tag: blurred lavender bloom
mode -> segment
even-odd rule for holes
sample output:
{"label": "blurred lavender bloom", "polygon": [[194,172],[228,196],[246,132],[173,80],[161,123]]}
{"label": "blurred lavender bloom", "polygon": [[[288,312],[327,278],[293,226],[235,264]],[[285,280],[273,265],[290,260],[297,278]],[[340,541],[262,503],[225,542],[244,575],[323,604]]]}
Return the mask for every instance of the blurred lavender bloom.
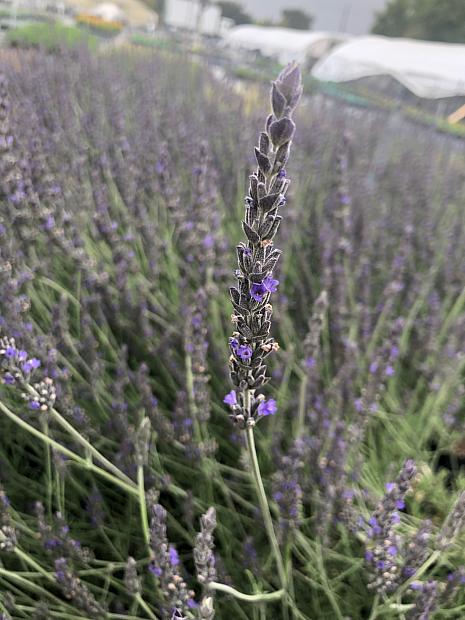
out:
{"label": "blurred lavender bloom", "polygon": [[430,620],[432,614],[436,608],[438,603],[438,583],[435,581],[429,581],[423,584],[422,583],[416,597],[414,608],[409,612],[408,617],[409,620]]}
{"label": "blurred lavender bloom", "polygon": [[212,506],[201,518],[201,532],[197,535],[194,550],[194,558],[198,582],[206,589],[209,583],[216,579],[216,575],[214,549],[214,541],[213,534],[216,527],[216,511]]}
{"label": "blurred lavender bloom", "polygon": [[194,597],[194,593],[189,590],[180,573],[180,560],[176,550],[168,541],[166,529],[166,512],[160,504],[152,503],[149,506],[151,517],[150,527],[151,543],[153,555],[153,562],[149,569],[160,580],[160,586],[163,597],[162,616],[166,620],[170,620],[174,608],[185,614],[189,609],[189,601]]}
{"label": "blurred lavender bloom", "polygon": [[60,557],[55,560],[55,578],[57,583],[67,598],[74,602],[77,608],[88,614],[89,618],[94,618],[97,620],[101,620],[107,616],[106,611],[102,605],[98,602],[89,589],[79,578],[73,571],[68,559],[64,557]]}
{"label": "blurred lavender bloom", "polygon": [[370,567],[373,576],[369,586],[380,593],[392,592],[399,582],[403,563],[403,557],[402,548],[403,542],[397,531],[396,526],[400,521],[399,510],[403,503],[416,474],[416,464],[411,460],[407,460],[395,481],[387,485],[385,494],[366,524],[367,546],[366,560]]}

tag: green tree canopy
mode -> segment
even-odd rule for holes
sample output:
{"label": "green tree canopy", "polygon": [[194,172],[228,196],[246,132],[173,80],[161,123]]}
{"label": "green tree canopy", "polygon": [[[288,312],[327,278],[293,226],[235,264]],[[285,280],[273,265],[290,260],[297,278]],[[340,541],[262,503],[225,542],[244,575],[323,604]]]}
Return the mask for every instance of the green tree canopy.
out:
{"label": "green tree canopy", "polygon": [[458,43],[465,43],[465,0],[391,0],[384,11],[378,14],[372,30],[373,33],[389,36],[408,37],[428,40]]}
{"label": "green tree canopy", "polygon": [[313,17],[304,11],[300,9],[286,9],[281,12],[282,17],[280,25],[284,27],[297,29],[302,30],[309,30],[313,22]]}
{"label": "green tree canopy", "polygon": [[236,25],[252,23],[252,19],[250,15],[245,12],[241,4],[232,0],[223,0],[217,3],[220,8],[222,12],[222,16],[233,20]]}

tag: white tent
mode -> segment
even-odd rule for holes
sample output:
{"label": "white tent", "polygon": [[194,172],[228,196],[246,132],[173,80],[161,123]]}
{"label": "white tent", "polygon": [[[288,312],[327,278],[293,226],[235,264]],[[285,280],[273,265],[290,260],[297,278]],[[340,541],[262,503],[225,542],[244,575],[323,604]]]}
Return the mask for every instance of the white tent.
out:
{"label": "white tent", "polygon": [[354,39],[337,47],[313,66],[312,76],[324,81],[345,82],[365,77],[387,75],[396,79],[417,96],[432,99],[465,95],[465,45],[461,45],[392,38],[377,36],[368,36]]}
{"label": "white tent", "polygon": [[252,25],[244,25],[232,28],[225,34],[225,44],[232,48],[253,51],[259,51],[263,56],[276,58],[280,63],[285,64],[293,60],[304,62],[309,58],[318,58],[327,53],[335,45],[349,39],[348,35],[340,33],[304,31],[294,29],[256,26]]}

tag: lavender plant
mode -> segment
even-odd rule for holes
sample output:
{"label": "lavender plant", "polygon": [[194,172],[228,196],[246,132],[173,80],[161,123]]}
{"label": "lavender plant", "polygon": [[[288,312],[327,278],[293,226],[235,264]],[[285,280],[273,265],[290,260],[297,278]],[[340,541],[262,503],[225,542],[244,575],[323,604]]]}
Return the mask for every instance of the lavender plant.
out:
{"label": "lavender plant", "polygon": [[302,93],[300,69],[292,63],[284,69],[272,86],[271,95],[272,114],[267,118],[265,131],[260,134],[259,146],[254,149],[258,167],[250,179],[249,194],[245,199],[246,207],[243,229],[248,241],[237,246],[238,269],[236,273],[239,286],[230,289],[234,312],[231,318],[236,329],[229,341],[230,351],[230,371],[231,381],[238,391],[232,390],[223,400],[231,407],[231,416],[235,424],[245,431],[254,480],[267,532],[274,554],[282,590],[287,591],[288,578],[275,532],[260,472],[255,448],[253,428],[259,419],[276,413],[276,401],[255,392],[267,383],[265,360],[271,352],[278,350],[278,344],[270,335],[272,308],[270,301],[271,294],[277,291],[279,281],[272,276],[281,252],[272,244],[282,218],[278,213],[285,204],[289,183],[285,169],[295,128],[292,116]]}
{"label": "lavender plant", "polygon": [[[294,65],[284,70],[272,87],[272,110],[254,155],[252,143],[267,93],[260,85],[218,79],[206,67],[172,55],[119,52],[91,55],[83,50],[59,56],[10,52],[0,85],[0,354],[0,612],[10,620],[101,617],[116,620],[179,618],[261,620],[281,617],[334,619],[460,618],[464,615],[463,562],[464,279],[463,274],[465,159],[461,142],[377,109],[358,109],[333,97],[309,94],[296,110],[300,79]],[[244,183],[249,178],[242,242],[237,245],[237,283],[232,292],[234,331],[227,347],[229,304],[224,288],[229,243],[236,238]],[[234,425],[230,425],[221,403],[225,393]],[[231,387],[224,364],[226,348],[230,354]],[[274,245],[282,215],[286,224],[279,232],[281,253]],[[288,161],[290,141],[298,146]]]}

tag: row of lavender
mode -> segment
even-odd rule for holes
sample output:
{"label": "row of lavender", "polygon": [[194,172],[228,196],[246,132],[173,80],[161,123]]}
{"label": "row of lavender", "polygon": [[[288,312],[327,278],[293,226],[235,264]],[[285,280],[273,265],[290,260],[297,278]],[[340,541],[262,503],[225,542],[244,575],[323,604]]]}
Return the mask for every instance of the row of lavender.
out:
{"label": "row of lavender", "polygon": [[[343,108],[324,100],[304,100],[297,112],[292,160],[285,164],[293,122],[278,122],[285,113],[286,86],[274,87],[273,116],[254,156],[253,148],[267,110],[268,93],[249,88],[237,95],[233,85],[215,83],[206,70],[178,59],[123,55],[94,58],[84,54],[71,57],[38,56],[6,65],[0,85],[0,370],[3,384],[0,388],[0,613],[2,618],[205,618],[404,618],[463,617],[465,608],[461,585],[465,579],[460,535],[465,513],[464,481],[459,470],[462,449],[465,281],[463,270],[465,153],[462,144],[405,123],[401,118]],[[266,416],[254,432],[273,527],[262,527],[243,428]],[[239,244],[232,331],[228,296],[235,245],[241,240],[244,190],[257,161],[267,196],[251,182],[244,242]],[[265,399],[243,391],[253,366],[253,392],[265,383],[264,356],[272,373]],[[277,231],[264,225],[268,213],[276,224],[278,211],[285,221],[278,234],[282,256],[267,243]],[[234,388],[231,392],[226,360],[230,356]],[[438,468],[447,452],[451,471]],[[277,532],[276,549],[267,539],[270,530]],[[266,167],[270,151],[276,156],[274,169]],[[242,318],[255,312],[260,324]]]}

